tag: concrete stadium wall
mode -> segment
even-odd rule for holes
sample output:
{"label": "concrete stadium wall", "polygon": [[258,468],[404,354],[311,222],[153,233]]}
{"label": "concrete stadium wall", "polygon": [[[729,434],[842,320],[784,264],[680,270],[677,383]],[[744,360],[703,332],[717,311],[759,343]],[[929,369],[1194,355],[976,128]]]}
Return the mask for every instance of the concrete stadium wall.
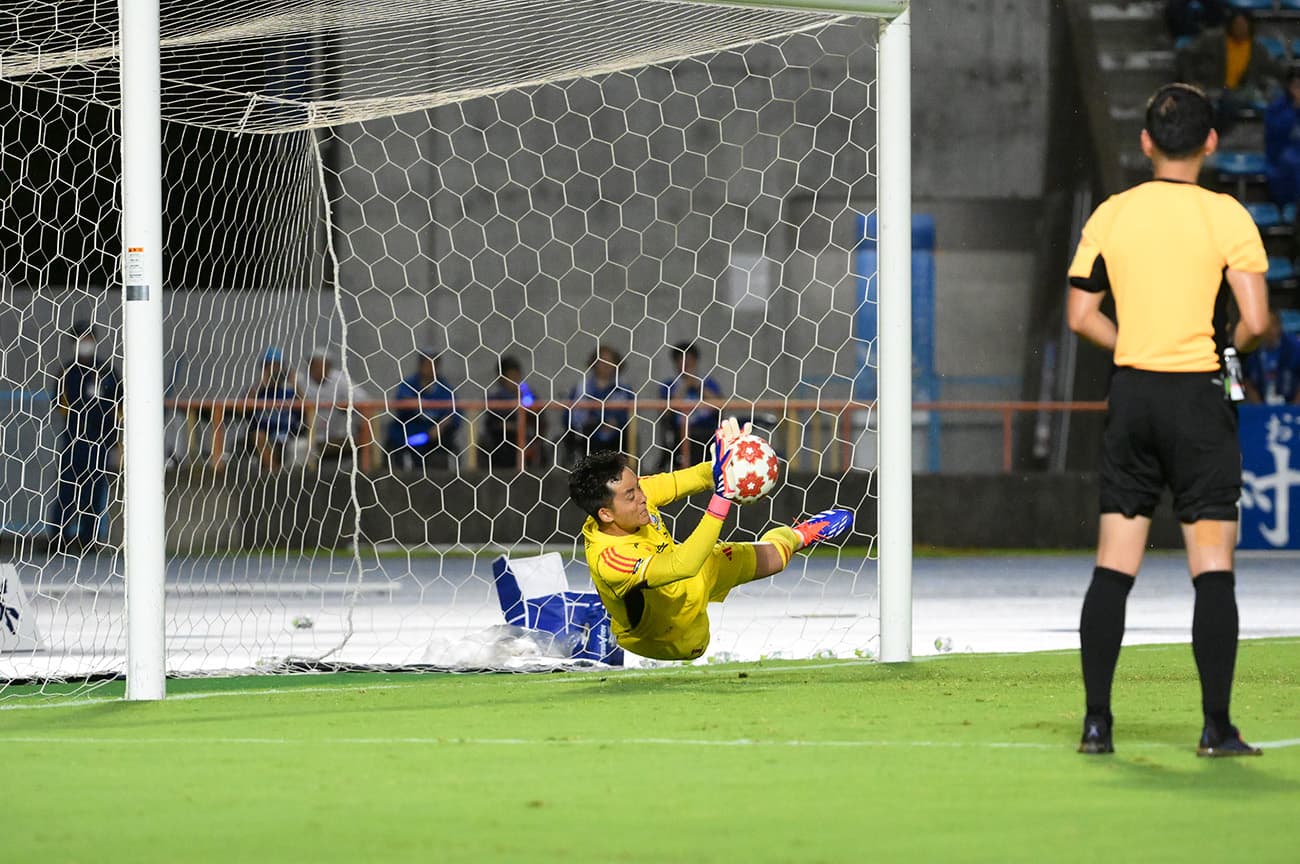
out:
{"label": "concrete stadium wall", "polygon": [[[545,475],[438,474],[358,479],[360,544],[399,544],[414,549],[433,544],[474,549],[569,543],[579,534],[583,516],[567,500],[567,475],[553,471]],[[269,477],[232,470],[222,475],[196,469],[168,476],[168,548],[186,555],[269,548],[342,548],[354,541],[356,514],[348,475],[296,470]],[[1095,475],[1027,473],[1000,475],[916,475],[914,482],[914,543],[926,548],[1087,549],[1096,545],[1098,488]],[[769,502],[740,509],[738,530],[759,534],[772,524],[789,524],[812,511],[834,504],[855,509],[859,526],[875,526],[878,503],[869,473],[855,471],[841,478],[792,474]],[[1155,515],[1150,543],[1157,548],[1181,548],[1181,533],[1166,499]],[[682,537],[701,511],[693,507],[676,533]],[[665,509],[669,515],[686,514],[687,504]],[[110,516],[116,531],[121,523],[116,503]]]}

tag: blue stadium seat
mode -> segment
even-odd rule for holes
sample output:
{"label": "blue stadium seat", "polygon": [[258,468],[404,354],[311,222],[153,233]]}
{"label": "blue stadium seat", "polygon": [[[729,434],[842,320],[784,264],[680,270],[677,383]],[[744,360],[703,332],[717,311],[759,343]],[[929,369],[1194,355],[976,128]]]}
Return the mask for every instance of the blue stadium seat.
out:
{"label": "blue stadium seat", "polygon": [[1256,151],[1218,151],[1207,160],[1206,167],[1216,174],[1220,184],[1233,184],[1236,198],[1243,200],[1247,199],[1246,190],[1248,183],[1262,183],[1267,181],[1267,167],[1264,153]]}
{"label": "blue stadium seat", "polygon": [[1293,11],[1300,10],[1300,0],[1280,0],[1279,8],[1283,10]]}
{"label": "blue stadium seat", "polygon": [[1283,330],[1289,333],[1295,334],[1300,333],[1300,309],[1283,308],[1278,310],[1282,325]]}
{"label": "blue stadium seat", "polygon": [[1291,41],[1290,45],[1293,56],[1300,56],[1297,52],[1300,51],[1300,38],[1296,38]]}
{"label": "blue stadium seat", "polygon": [[1285,62],[1287,59],[1287,47],[1282,38],[1274,36],[1257,36],[1256,41],[1276,60]]}
{"label": "blue stadium seat", "polygon": [[1234,177],[1241,176],[1265,175],[1267,166],[1264,154],[1258,151],[1218,151],[1208,159],[1208,167],[1220,174]]}
{"label": "blue stadium seat", "polygon": [[1271,11],[1275,8],[1274,4],[1274,0],[1232,0],[1230,5],[1235,8],[1248,10],[1253,12],[1266,11]]}
{"label": "blue stadium seat", "polygon": [[1262,232],[1277,228],[1282,225],[1281,213],[1277,205],[1270,202],[1252,202],[1245,205],[1256,225]]}
{"label": "blue stadium seat", "polygon": [[1297,204],[1293,202],[1285,205],[1281,208],[1280,217],[1283,224],[1288,225],[1294,225],[1297,217]]}
{"label": "blue stadium seat", "polygon": [[1268,270],[1266,274],[1266,280],[1271,284],[1289,281],[1296,279],[1296,270],[1292,260],[1282,256],[1268,256]]}

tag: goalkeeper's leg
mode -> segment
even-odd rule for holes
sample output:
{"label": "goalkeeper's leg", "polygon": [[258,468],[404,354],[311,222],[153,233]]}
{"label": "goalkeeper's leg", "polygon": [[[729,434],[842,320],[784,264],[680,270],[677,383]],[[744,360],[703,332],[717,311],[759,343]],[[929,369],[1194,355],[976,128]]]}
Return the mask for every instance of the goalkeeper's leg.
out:
{"label": "goalkeeper's leg", "polygon": [[845,533],[851,528],[853,521],[853,512],[846,509],[830,509],[792,527],[781,526],[773,528],[764,534],[756,546],[756,560],[755,579],[770,576],[785,569],[794,553],[817,543],[832,539]]}

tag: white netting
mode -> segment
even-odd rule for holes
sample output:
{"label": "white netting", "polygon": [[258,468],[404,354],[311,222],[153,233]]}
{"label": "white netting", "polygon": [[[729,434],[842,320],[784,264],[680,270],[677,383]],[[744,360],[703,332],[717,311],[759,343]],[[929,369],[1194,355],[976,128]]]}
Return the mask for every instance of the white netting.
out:
{"label": "white netting", "polygon": [[[175,122],[245,132],[280,132],[384,117],[555,81],[656,64],[816,28],[838,19],[834,15],[653,0],[443,0],[306,0],[302,2],[249,1],[211,5],[175,2],[163,4],[160,26],[164,117]],[[109,3],[54,4],[19,16],[17,35],[0,71],[6,78],[101,104],[118,104],[116,13]]]}
{"label": "white netting", "polygon": [[[562,548],[575,584],[585,579],[565,467],[587,446],[578,432],[608,433],[652,469],[690,458],[669,447],[689,424],[658,383],[678,374],[672,345],[692,343],[726,413],[757,417],[788,464],[787,483],[772,500],[747,508],[730,539],[753,539],[769,526],[837,504],[860,511],[850,552],[797,560],[784,575],[743,588],[714,613],[713,656],[852,654],[874,650],[873,474],[851,470],[867,406],[850,402],[863,352],[853,338],[862,289],[853,274],[859,215],[873,210],[875,22],[811,14],[663,2],[261,2],[163,5],[168,536],[167,669],[177,673],[269,667],[288,658],[382,665],[482,665],[484,653],[463,648],[503,621],[491,583],[492,558]],[[97,382],[121,364],[115,6],[33,4],[19,16],[14,48],[0,58],[5,116],[0,123],[0,174],[12,184],[1,212],[0,512],[5,530],[0,577],[20,584],[40,641],[0,643],[0,678],[78,678],[123,670],[120,485],[112,468],[71,456],[57,402],[76,320],[98,324]],[[620,355],[619,388],[571,411],[600,345]],[[521,425],[515,392],[497,377],[504,356],[516,358],[535,401]],[[403,383],[428,357],[437,371],[421,415]],[[60,481],[87,503],[84,520],[57,516]],[[681,540],[701,512],[690,504],[676,518]]]}

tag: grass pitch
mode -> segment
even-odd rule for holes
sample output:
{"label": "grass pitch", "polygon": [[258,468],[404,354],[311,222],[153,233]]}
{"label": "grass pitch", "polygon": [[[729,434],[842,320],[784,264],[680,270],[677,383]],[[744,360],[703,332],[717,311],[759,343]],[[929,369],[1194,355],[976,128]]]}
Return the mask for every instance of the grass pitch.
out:
{"label": "grass pitch", "polygon": [[1188,645],[1126,647],[1116,685],[1116,755],[1103,758],[1076,755],[1082,696],[1076,654],[958,655],[898,666],[845,661],[777,662],[583,674],[406,677],[362,675],[172,681],[165,703],[12,700],[0,710],[0,735],[6,775],[4,861],[240,862],[499,861],[730,862],[1295,861],[1300,836],[1300,640],[1268,640],[1242,643],[1233,713],[1250,741],[1272,747],[1259,759],[1213,760],[1195,758],[1200,696]]}

